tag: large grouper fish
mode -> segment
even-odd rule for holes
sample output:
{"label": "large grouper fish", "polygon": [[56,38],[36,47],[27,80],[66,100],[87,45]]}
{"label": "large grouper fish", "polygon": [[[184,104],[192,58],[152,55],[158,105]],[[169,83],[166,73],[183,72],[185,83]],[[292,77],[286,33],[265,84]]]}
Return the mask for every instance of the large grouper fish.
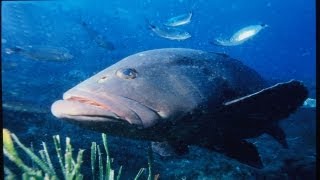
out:
{"label": "large grouper fish", "polygon": [[165,154],[165,148],[170,149],[176,154],[187,154],[189,145],[195,145],[213,150],[235,159],[242,163],[258,168],[262,168],[263,164],[255,146],[246,139],[257,137],[264,133],[269,134],[287,149],[287,144],[285,134],[278,124],[279,120],[286,118],[302,105],[308,94],[306,87],[299,81],[293,80],[270,86],[259,74],[239,61],[224,54],[207,52],[198,50],[179,48],[166,48],[141,52],[127,57],[77,85],[63,94],[63,100],[55,101],[51,108],[53,115],[92,130],[130,138],[153,141],[153,149],[161,154]]}

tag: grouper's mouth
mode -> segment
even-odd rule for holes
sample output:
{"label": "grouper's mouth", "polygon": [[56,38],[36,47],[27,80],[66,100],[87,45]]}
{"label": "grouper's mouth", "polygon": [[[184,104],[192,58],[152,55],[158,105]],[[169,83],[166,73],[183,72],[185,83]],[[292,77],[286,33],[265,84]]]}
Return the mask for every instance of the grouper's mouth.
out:
{"label": "grouper's mouth", "polygon": [[95,101],[90,99],[87,99],[83,97],[72,96],[69,98],[64,100],[68,101],[72,101],[79,102],[81,103],[90,105],[95,106],[102,109],[109,110],[110,110],[110,107],[106,105]]}
{"label": "grouper's mouth", "polygon": [[[138,126],[139,127],[145,127],[149,126],[151,121],[158,118],[158,115],[145,106],[133,100],[126,98],[118,96],[110,95],[98,96],[87,92],[81,91],[74,91],[73,89],[72,93],[68,92],[64,93],[63,99],[57,101],[52,104],[51,109],[52,114],[58,118],[65,119],[79,123],[84,122],[107,122],[124,123]],[[148,119],[147,123],[143,123],[143,119]]]}

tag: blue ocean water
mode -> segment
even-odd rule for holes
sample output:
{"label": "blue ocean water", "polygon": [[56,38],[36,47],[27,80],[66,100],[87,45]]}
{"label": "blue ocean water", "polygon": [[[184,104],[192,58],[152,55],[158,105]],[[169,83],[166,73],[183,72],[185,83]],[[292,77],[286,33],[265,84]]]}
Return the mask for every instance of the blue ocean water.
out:
{"label": "blue ocean water", "polygon": [[[52,141],[52,135],[58,134],[72,137],[75,144],[75,149],[82,148],[89,149],[92,141],[101,142],[100,134],[80,128],[58,120],[51,115],[50,106],[56,100],[61,98],[64,92],[80,82],[127,56],[142,51],[159,48],[178,47],[225,53],[234,58],[239,60],[259,73],[265,78],[273,82],[287,81],[291,79],[302,80],[308,88],[310,98],[315,98],[315,62],[315,2],[299,0],[286,1],[266,0],[228,1],[219,0],[213,1],[197,0],[166,0],[160,1],[142,0],[78,1],[66,0],[64,1],[48,1],[2,2],[2,95],[4,111],[4,127],[15,133],[25,142],[33,142],[35,147],[40,147],[40,141]],[[290,134],[292,150],[287,153],[266,137],[267,144],[271,144],[269,149],[264,146],[261,140],[257,142],[261,144],[261,154],[276,154],[282,157],[286,154],[293,154],[289,166],[282,161],[276,161],[276,157],[265,158],[264,161],[269,165],[265,174],[254,171],[235,163],[228,164],[224,158],[201,149],[194,149],[189,156],[179,159],[158,159],[155,163],[155,172],[165,179],[202,179],[219,178],[226,179],[231,178],[236,179],[237,173],[242,174],[244,178],[255,177],[267,177],[271,174],[277,178],[290,178],[307,176],[314,173],[315,153],[315,111],[301,110],[285,123],[286,131]],[[116,168],[124,164],[124,178],[136,173],[140,167],[146,167],[145,142],[138,142],[111,136],[110,145],[111,153],[114,158]],[[182,41],[174,41],[158,36],[147,27],[146,18],[157,25],[169,18],[192,11],[191,23],[182,27],[193,37]],[[42,47],[53,50],[63,47],[72,55],[72,59],[64,61],[45,61],[34,59],[19,53],[8,54],[7,50],[15,47],[27,47],[35,49]],[[228,37],[238,30],[249,25],[262,23],[269,25],[251,39],[239,46],[225,47],[217,46],[210,44],[214,39]],[[291,171],[296,163],[305,165],[310,168],[293,175]],[[103,41],[111,43],[114,49],[99,46],[95,38],[102,37]],[[220,164],[226,163],[222,168]],[[61,53],[61,48],[56,50]],[[86,177],[91,175],[87,172]],[[80,139],[76,138],[82,135]],[[298,148],[302,146],[307,148]]]}

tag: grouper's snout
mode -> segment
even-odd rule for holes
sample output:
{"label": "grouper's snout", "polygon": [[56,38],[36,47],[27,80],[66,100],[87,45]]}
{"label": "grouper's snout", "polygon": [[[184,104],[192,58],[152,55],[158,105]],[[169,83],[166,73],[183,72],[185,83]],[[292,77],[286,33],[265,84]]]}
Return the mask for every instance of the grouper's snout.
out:
{"label": "grouper's snout", "polygon": [[158,114],[140,103],[120,96],[110,95],[99,96],[85,92],[77,91],[73,90],[72,93],[66,92],[63,97],[63,100],[59,100],[54,102],[51,107],[51,111],[54,116],[58,118],[79,123],[96,122],[119,122],[128,124],[143,128],[149,127],[153,125],[159,118]]}
{"label": "grouper's snout", "polygon": [[63,118],[63,114],[61,110],[63,106],[61,106],[61,101],[63,100],[57,100],[59,101],[55,101],[52,105],[51,108],[51,112],[55,117],[59,118]]}

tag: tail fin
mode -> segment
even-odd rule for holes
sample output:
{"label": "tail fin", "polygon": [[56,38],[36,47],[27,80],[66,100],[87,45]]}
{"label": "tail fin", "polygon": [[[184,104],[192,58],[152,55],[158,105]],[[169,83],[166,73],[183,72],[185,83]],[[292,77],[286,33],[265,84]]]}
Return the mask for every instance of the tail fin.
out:
{"label": "tail fin", "polygon": [[81,21],[80,24],[85,27],[87,27],[87,23],[83,21]]}
{"label": "tail fin", "polygon": [[238,44],[233,42],[232,42],[228,40],[218,39],[213,39],[215,40],[208,42],[211,44],[217,46],[234,46]]}
{"label": "tail fin", "polygon": [[214,39],[213,41],[209,41],[209,44],[216,46],[222,46],[220,42],[218,40]]}
{"label": "tail fin", "polygon": [[148,18],[145,18],[145,22],[147,25],[148,29],[152,30],[158,28],[156,26],[152,24]]}

